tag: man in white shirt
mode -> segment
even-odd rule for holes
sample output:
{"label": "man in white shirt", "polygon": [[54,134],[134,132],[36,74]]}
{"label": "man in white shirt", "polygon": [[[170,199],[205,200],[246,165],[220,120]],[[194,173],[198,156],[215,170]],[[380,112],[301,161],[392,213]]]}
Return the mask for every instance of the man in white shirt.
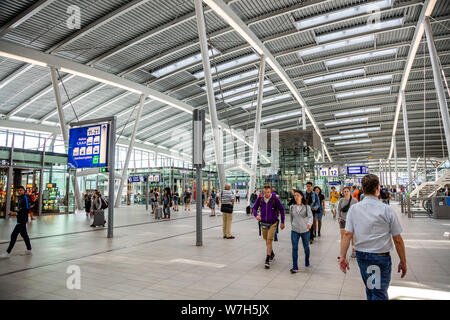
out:
{"label": "man in white shirt", "polygon": [[380,192],[380,186],[378,176],[371,174],[367,174],[362,180],[362,186],[365,196],[362,201],[350,207],[347,216],[344,236],[341,242],[340,267],[345,274],[349,266],[346,256],[352,236],[354,236],[354,247],[356,251],[356,256],[362,278],[366,287],[367,300],[388,300],[388,289],[391,277],[391,270],[392,266],[390,252],[393,248],[392,243],[393,239],[395,247],[400,259],[397,272],[401,272],[401,279],[405,276],[407,271],[405,245],[401,236],[402,229],[397,216],[393,209],[378,199]]}

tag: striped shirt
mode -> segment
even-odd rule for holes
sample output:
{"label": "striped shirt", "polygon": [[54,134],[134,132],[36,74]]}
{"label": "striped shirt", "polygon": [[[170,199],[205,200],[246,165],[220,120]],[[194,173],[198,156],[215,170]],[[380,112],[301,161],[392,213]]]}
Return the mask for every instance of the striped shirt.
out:
{"label": "striped shirt", "polygon": [[236,199],[235,198],[235,195],[233,194],[231,190],[223,190],[220,195],[220,197],[223,205],[224,204],[232,204],[232,200]]}

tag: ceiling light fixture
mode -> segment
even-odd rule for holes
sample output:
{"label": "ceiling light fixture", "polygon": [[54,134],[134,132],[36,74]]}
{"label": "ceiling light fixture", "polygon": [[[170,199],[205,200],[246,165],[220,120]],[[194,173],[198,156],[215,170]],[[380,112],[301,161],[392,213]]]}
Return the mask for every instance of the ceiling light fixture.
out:
{"label": "ceiling light fixture", "polygon": [[397,52],[397,48],[392,48],[394,49],[389,49],[383,50],[367,53],[350,56],[348,57],[325,61],[326,66],[328,67],[333,66],[339,64],[352,62],[362,60],[379,57],[390,55],[395,55]]}
{"label": "ceiling light fixture", "polygon": [[370,143],[372,142],[371,139],[362,139],[358,140],[353,140],[349,141],[339,142],[334,143],[335,146],[346,145],[352,144],[365,143]]}
{"label": "ceiling light fixture", "polygon": [[329,74],[321,76],[303,80],[304,83],[308,85],[311,84],[324,81],[331,80],[338,78],[348,77],[352,76],[361,75],[365,74],[365,71],[362,67],[361,69],[357,69],[331,74]]}
{"label": "ceiling light fixture", "polygon": [[335,117],[342,117],[369,113],[382,111],[381,110],[380,106],[375,108],[361,109],[349,111],[337,113],[336,112]]}
{"label": "ceiling light fixture", "polygon": [[347,47],[357,44],[369,42],[373,42],[375,39],[374,35],[367,35],[367,36],[356,38],[346,40],[332,43],[323,45],[317,46],[299,51],[298,54],[302,57],[313,54],[318,53],[323,53],[323,52],[331,50],[340,48]]}
{"label": "ceiling light fixture", "polygon": [[372,82],[388,80],[391,81],[393,76],[391,75],[385,75],[381,76],[377,76],[360,79],[350,80],[334,84],[333,85],[334,88],[338,88],[343,87],[356,85],[368,83]]}
{"label": "ceiling light fixture", "polygon": [[382,87],[366,89],[354,91],[339,93],[338,93],[335,95],[337,99],[350,97],[357,96],[371,94],[389,91],[391,90],[391,87],[389,86],[384,86],[386,87]]}
{"label": "ceiling light fixture", "polygon": [[331,126],[347,124],[352,123],[359,122],[363,122],[368,121],[368,119],[367,117],[363,117],[361,118],[357,118],[342,120],[330,122],[325,123],[325,126]]}
{"label": "ceiling light fixture", "polygon": [[354,16],[362,14],[369,13],[375,10],[390,7],[392,4],[392,0],[383,0],[371,3],[360,5],[337,11],[332,12],[322,15],[300,20],[295,22],[295,25],[298,30],[302,30],[308,28],[321,24],[329,23],[335,21]]}
{"label": "ceiling light fixture", "polygon": [[[244,56],[237,59],[219,64],[215,67],[211,69],[211,73],[214,74],[217,72],[223,71],[231,68],[237,66],[242,65],[249,62],[255,61],[260,59],[260,57],[256,54],[249,54],[251,55]],[[199,72],[193,74],[194,78],[200,79],[204,77],[204,73],[203,71],[199,71]]]}

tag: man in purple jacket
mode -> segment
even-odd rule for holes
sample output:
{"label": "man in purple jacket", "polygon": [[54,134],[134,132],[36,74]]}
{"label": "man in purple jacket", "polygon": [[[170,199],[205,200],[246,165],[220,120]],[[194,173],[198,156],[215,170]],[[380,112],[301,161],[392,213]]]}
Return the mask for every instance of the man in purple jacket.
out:
{"label": "man in purple jacket", "polygon": [[[264,185],[264,196],[257,199],[253,208],[253,214],[260,223],[264,240],[266,240],[267,254],[265,264],[265,268],[268,269],[270,268],[270,262],[274,259],[275,255],[272,249],[272,244],[277,227],[278,221],[278,212],[282,213],[281,214],[281,223],[280,227],[282,231],[285,227],[284,223],[285,219],[285,211],[283,206],[280,200],[276,195],[277,194],[271,192],[271,187],[268,185]],[[258,209],[260,209],[260,215],[258,215]]]}

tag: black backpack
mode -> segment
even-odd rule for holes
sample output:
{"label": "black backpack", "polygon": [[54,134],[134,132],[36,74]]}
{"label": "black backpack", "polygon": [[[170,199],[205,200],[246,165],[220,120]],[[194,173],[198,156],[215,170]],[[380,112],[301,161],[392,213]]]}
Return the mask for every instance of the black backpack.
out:
{"label": "black backpack", "polygon": [[102,210],[108,208],[108,204],[109,205],[107,201],[101,196],[100,195],[101,207]]}

